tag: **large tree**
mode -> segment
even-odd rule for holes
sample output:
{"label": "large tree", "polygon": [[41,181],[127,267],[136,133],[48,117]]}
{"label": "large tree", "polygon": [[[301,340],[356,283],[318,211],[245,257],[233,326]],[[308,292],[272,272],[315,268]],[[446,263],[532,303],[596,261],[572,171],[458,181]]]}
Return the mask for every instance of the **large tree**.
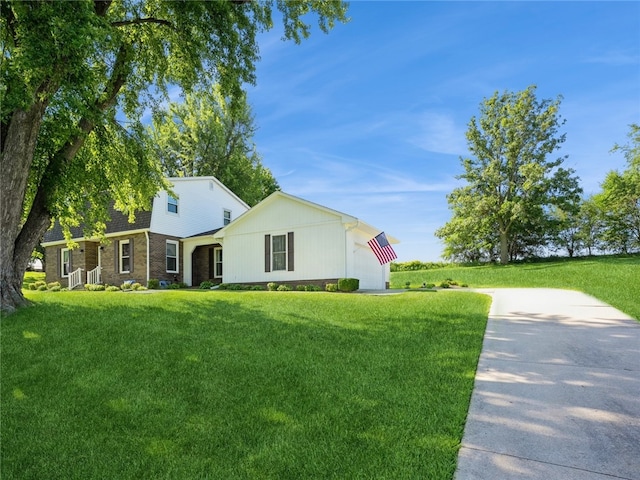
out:
{"label": "large tree", "polygon": [[243,84],[255,82],[254,66],[258,58],[257,33],[271,27],[274,4],[284,21],[284,37],[298,42],[309,35],[308,13],[315,13],[321,30],[328,32],[336,21],[346,21],[346,5],[339,0],[313,1],[255,1],[241,0],[195,1],[139,0],[22,1],[4,0],[0,4],[1,39],[0,92],[1,119],[0,130],[0,221],[0,310],[5,314],[26,303],[21,291],[22,278],[35,245],[56,217],[66,227],[85,217],[98,231],[106,218],[106,203],[113,198],[118,208],[131,215],[137,209],[148,207],[150,199],[165,185],[159,164],[149,153],[140,119],[144,111],[165,98],[169,86],[178,85],[185,91],[216,83],[230,99],[241,97]]}
{"label": "large tree", "polygon": [[169,176],[196,176],[211,175],[216,177],[249,205],[254,205],[279,188],[278,184],[268,168],[263,166],[252,137],[256,129],[250,107],[245,98],[236,99],[234,105],[222,93],[217,85],[212,87],[188,93],[182,102],[173,102],[155,114],[152,127],[150,131],[155,155],[160,161],[164,172]]}
{"label": "large tree", "polygon": [[627,161],[627,167],[623,172],[613,171],[608,173],[602,185],[602,192],[596,195],[595,199],[601,211],[603,224],[602,235],[606,248],[618,252],[640,251],[640,126],[632,123],[628,134],[629,142],[624,145],[615,145],[613,151],[621,151]]}
{"label": "large tree", "polygon": [[565,140],[565,135],[558,133],[564,122],[559,116],[560,96],[555,100],[537,100],[535,85],[523,91],[497,93],[480,103],[480,116],[471,118],[466,135],[471,157],[461,159],[464,171],[459,177],[468,183],[447,196],[454,213],[452,220],[435,233],[448,245],[455,239],[450,234],[453,225],[466,230],[465,241],[468,245],[497,245],[501,263],[507,263],[511,259],[534,254],[544,245],[553,229],[558,227],[551,214],[554,207],[571,212],[579,202],[581,190],[573,170],[561,168],[565,157],[549,158]]}

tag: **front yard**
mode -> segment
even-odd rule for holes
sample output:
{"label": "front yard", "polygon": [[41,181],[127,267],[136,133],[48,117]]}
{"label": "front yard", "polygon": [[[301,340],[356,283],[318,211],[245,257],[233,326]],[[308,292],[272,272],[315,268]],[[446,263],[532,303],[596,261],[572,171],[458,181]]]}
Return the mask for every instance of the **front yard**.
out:
{"label": "front yard", "polygon": [[489,297],[476,294],[415,292],[390,297],[303,292],[258,292],[164,291],[145,295],[103,292],[27,292],[36,305],[2,320],[2,355],[1,470],[3,479],[119,479],[142,478],[190,479],[413,478],[452,479],[490,303]]}

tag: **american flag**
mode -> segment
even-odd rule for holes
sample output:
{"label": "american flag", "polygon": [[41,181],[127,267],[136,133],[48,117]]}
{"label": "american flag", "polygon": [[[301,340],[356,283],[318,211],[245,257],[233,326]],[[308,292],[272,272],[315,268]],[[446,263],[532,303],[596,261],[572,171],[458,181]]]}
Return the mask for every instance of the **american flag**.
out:
{"label": "american flag", "polygon": [[371,248],[379,261],[381,265],[383,265],[397,258],[397,256],[395,252],[389,243],[384,232],[382,232],[367,242]]}

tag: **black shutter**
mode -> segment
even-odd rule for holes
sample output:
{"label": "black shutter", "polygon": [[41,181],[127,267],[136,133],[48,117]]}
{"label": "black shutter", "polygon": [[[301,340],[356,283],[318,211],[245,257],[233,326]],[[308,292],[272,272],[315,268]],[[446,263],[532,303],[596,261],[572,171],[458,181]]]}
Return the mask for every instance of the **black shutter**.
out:
{"label": "black shutter", "polygon": [[114,272],[116,275],[119,274],[119,241],[115,240],[117,241],[114,241]]}
{"label": "black shutter", "polygon": [[134,256],[133,251],[134,239],[130,237],[129,242],[129,269],[130,273],[133,273],[134,269]]}
{"label": "black shutter", "polygon": [[73,270],[72,265],[72,249],[69,249],[68,252],[68,261],[69,259],[68,266],[68,271],[69,275]]}
{"label": "black shutter", "polygon": [[294,271],[294,232],[288,232],[287,237],[287,271]]}
{"label": "black shutter", "polygon": [[271,270],[271,235],[267,234],[266,236],[265,234],[265,272],[270,272]]}

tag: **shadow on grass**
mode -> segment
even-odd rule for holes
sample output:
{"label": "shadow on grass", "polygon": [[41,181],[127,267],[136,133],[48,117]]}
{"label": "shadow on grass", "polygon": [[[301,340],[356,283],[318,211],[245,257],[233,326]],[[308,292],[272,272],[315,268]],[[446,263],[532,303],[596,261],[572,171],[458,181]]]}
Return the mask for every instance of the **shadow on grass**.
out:
{"label": "shadow on grass", "polygon": [[90,293],[32,295],[38,305],[12,315],[2,326],[2,478],[68,478],[69,471],[79,478],[332,478],[374,477],[451,479],[470,395],[486,317],[486,304],[479,295],[471,312],[450,310],[440,313],[416,296],[410,298],[349,296],[349,303],[332,295],[266,294],[194,295],[190,293],[145,295]]}

